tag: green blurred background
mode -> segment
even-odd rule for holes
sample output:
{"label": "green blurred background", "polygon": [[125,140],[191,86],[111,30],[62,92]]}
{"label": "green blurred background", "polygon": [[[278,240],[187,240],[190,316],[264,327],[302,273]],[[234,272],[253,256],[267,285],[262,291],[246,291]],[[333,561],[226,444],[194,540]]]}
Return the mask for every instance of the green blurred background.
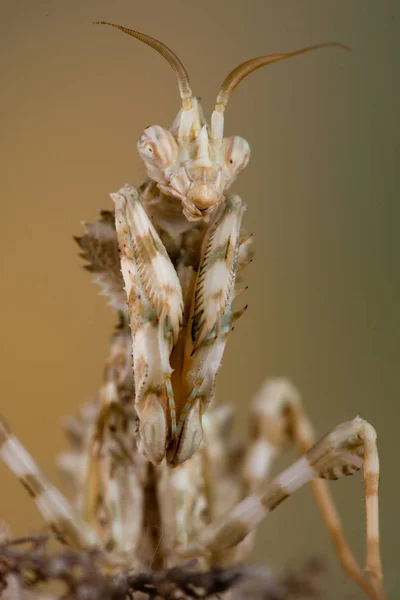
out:
{"label": "green blurred background", "polygon": [[[256,260],[246,270],[248,312],[237,326],[227,350],[218,385],[218,399],[235,402],[239,417],[238,434],[244,434],[248,402],[266,376],[288,375],[300,389],[308,412],[320,434],[359,413],[372,422],[378,431],[381,460],[381,521],[384,566],[390,599],[400,591],[399,559],[399,418],[400,380],[398,364],[400,287],[398,274],[399,182],[399,91],[400,9],[398,1],[314,0],[289,1],[235,0],[228,2],[97,0],[42,1],[2,0],[0,5],[1,311],[1,342],[2,387],[0,410],[49,476],[59,484],[53,459],[65,445],[60,423],[65,413],[76,413],[79,403],[96,391],[100,381],[110,332],[115,319],[83,270],[71,235],[82,232],[80,220],[94,221],[98,209],[112,207],[108,194],[127,182],[139,184],[145,175],[134,146],[139,135],[147,124],[170,125],[180,105],[173,72],[153,50],[113,30],[90,25],[93,20],[105,19],[138,29],[163,40],[176,51],[189,71],[194,92],[202,97],[206,112],[210,111],[223,78],[239,62],[261,54],[291,50],[313,43],[334,40],[351,45],[352,54],[329,48],[258,71],[241,84],[228,105],[226,133],[246,136],[252,148],[251,162],[234,187],[249,205],[244,224],[255,236]],[[299,565],[309,556],[321,555],[330,563],[332,599],[363,597],[341,574],[309,489],[304,489],[268,518],[259,535],[254,560],[282,568]],[[42,522],[26,493],[4,467],[0,466],[0,515],[18,535],[38,528]],[[357,555],[363,560],[365,515],[360,475],[331,485]],[[280,466],[296,455],[288,452]]]}

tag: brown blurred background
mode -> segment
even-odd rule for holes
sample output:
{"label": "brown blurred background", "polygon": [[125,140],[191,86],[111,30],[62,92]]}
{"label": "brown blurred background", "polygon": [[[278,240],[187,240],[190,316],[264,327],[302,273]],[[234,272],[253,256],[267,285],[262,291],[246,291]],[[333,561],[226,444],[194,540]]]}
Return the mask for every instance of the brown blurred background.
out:
{"label": "brown blurred background", "polygon": [[[234,401],[243,424],[249,400],[266,376],[289,375],[299,388],[319,434],[360,413],[375,425],[379,436],[382,469],[381,490],[381,522],[384,566],[390,598],[400,591],[399,486],[400,380],[398,364],[400,291],[398,265],[399,121],[399,5],[397,1],[316,0],[279,2],[257,0],[144,2],[124,0],[50,1],[2,0],[0,7],[1,317],[2,412],[51,479],[60,482],[53,460],[65,444],[60,423],[64,414],[76,412],[80,402],[90,396],[98,387],[114,317],[82,268],[71,236],[81,233],[80,220],[94,221],[100,208],[112,207],[108,194],[127,182],[140,184],[144,172],[135,149],[138,134],[149,124],[170,125],[180,105],[173,72],[153,50],[113,30],[90,25],[93,20],[105,19],[141,30],[165,41],[176,51],[189,71],[194,91],[202,97],[206,111],[210,111],[223,78],[239,62],[260,54],[291,50],[316,42],[334,40],[350,44],[352,53],[330,48],[258,71],[241,84],[228,105],[226,133],[246,136],[252,148],[252,160],[235,187],[249,205],[244,225],[255,234],[256,260],[246,271],[248,312],[238,325],[227,350],[218,385],[219,400]],[[362,598],[339,570],[309,489],[304,489],[268,518],[259,536],[255,560],[280,567],[295,566],[311,555],[323,555],[332,567],[332,598]],[[9,522],[17,535],[39,527],[42,521],[25,492],[4,467],[0,465],[0,518]],[[361,476],[331,484],[350,538],[360,559],[364,553],[364,509]]]}

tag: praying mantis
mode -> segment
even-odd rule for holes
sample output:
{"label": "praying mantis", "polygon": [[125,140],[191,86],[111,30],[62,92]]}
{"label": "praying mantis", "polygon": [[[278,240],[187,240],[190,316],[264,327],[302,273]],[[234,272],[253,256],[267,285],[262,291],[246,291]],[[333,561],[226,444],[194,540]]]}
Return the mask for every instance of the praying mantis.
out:
{"label": "praying mantis", "polygon": [[[95,402],[84,407],[78,419],[70,420],[67,429],[73,448],[61,457],[61,466],[69,476],[75,493],[74,506],[48,481],[14,434],[0,420],[0,457],[17,475],[60,540],[74,548],[102,547],[108,554],[110,565],[127,564],[133,569],[166,567],[195,556],[207,567],[244,560],[251,550],[256,526],[279,504],[307,482],[312,482],[313,490],[344,570],[371,599],[385,599],[380,555],[378,511],[379,463],[375,429],[360,417],[340,425],[317,442],[296,388],[286,379],[267,381],[251,404],[252,435],[247,445],[237,445],[229,432],[234,411],[228,405],[216,405],[214,398],[217,374],[233,325],[246,309],[234,310],[233,303],[239,293],[236,276],[252,259],[252,238],[242,231],[242,221],[246,206],[241,198],[229,190],[250,159],[250,146],[241,136],[224,137],[224,115],[230,96],[241,81],[256,69],[318,49],[344,45],[325,42],[292,52],[256,57],[234,68],[223,81],[208,126],[199,99],[193,95],[186,68],[172,50],[155,38],[113,23],[97,22],[116,28],[148,45],[166,59],[175,73],[182,104],[170,129],[152,124],[139,137],[137,147],[148,177],[139,188],[127,184],[111,195],[115,210],[103,211],[97,224],[87,225],[84,235],[76,239],[95,279],[119,315],[120,323],[113,336],[101,386]],[[337,513],[324,479],[334,480],[364,468],[367,539],[366,574],[362,572],[347,543]],[[281,447],[295,443],[302,456],[268,484],[271,463]]]}

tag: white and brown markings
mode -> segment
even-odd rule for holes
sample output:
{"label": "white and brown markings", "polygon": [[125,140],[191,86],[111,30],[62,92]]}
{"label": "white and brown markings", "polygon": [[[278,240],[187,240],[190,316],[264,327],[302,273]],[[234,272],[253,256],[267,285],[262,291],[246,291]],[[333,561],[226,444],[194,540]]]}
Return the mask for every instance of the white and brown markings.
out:
{"label": "white and brown markings", "polygon": [[[240,136],[224,138],[224,113],[230,96],[242,79],[257,68],[327,46],[341,46],[333,43],[315,45],[297,51],[250,59],[237,67],[224,79],[208,127],[199,100],[193,96],[185,67],[166,45],[144,34],[106,22],[156,49],[171,65],[177,78],[182,106],[170,130],[157,125],[146,128],[139,138],[138,149],[149,178],[137,189],[127,184],[111,196],[116,210],[102,212],[99,222],[86,226],[84,235],[77,239],[89,269],[121,320],[112,340],[102,385],[94,401],[84,406],[78,419],[70,419],[66,429],[73,449],[61,457],[60,464],[75,494],[72,504],[50,484],[12,432],[0,420],[0,456],[32,496],[43,517],[63,542],[74,548],[102,547],[108,554],[110,567],[128,566],[133,569],[166,568],[195,556],[207,567],[245,560],[252,548],[255,528],[265,517],[304,484],[310,482],[344,570],[372,600],[385,599],[380,558],[378,510],[379,463],[374,427],[359,417],[340,425],[317,443],[295,387],[285,379],[266,382],[251,405],[251,434],[248,443],[239,443],[231,434],[233,407],[214,404],[215,381],[233,322],[245,311],[232,309],[237,290],[236,274],[252,259],[252,239],[241,231],[245,203],[228,189],[249,161],[250,145]],[[367,552],[365,571],[360,568],[347,543],[326,483],[364,468]],[[268,483],[273,458],[288,444],[295,444],[302,457]]]}

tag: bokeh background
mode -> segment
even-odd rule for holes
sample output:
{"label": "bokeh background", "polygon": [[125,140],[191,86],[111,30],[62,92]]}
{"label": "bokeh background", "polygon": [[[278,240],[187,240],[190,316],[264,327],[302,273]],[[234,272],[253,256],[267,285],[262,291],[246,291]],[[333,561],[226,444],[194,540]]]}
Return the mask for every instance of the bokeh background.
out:
{"label": "bokeh background", "polygon": [[[227,109],[227,133],[245,135],[252,148],[252,160],[235,187],[249,205],[244,224],[255,236],[256,260],[246,271],[248,312],[238,324],[227,351],[217,387],[220,400],[235,402],[239,418],[238,435],[244,434],[248,402],[266,376],[288,375],[301,390],[305,404],[319,434],[359,413],[374,424],[378,432],[382,467],[381,490],[381,524],[385,573],[390,599],[400,594],[399,459],[400,442],[399,307],[399,94],[400,10],[398,1],[341,0],[276,2],[264,0],[198,1],[68,0],[0,0],[0,147],[1,385],[0,410],[53,481],[60,482],[54,463],[56,454],[65,446],[60,421],[98,388],[114,317],[82,268],[72,237],[83,231],[79,222],[96,220],[98,209],[112,207],[108,194],[127,182],[140,184],[144,173],[135,148],[138,136],[148,124],[170,125],[180,105],[175,79],[167,64],[154,51],[117,31],[91,25],[91,21],[105,19],[147,32],[171,45],[187,66],[195,93],[201,95],[206,111],[210,111],[223,78],[238,62],[262,54],[289,50],[330,39],[351,45],[352,53],[330,48],[257,71],[236,90]],[[332,599],[363,597],[341,574],[309,489],[304,489],[268,518],[259,535],[254,560],[281,568],[299,566],[308,556],[321,555],[330,565]],[[42,522],[26,493],[4,467],[0,466],[0,515],[18,535],[39,527]],[[361,476],[331,484],[357,556],[364,556],[364,509]],[[288,452],[281,466],[296,455]]]}

